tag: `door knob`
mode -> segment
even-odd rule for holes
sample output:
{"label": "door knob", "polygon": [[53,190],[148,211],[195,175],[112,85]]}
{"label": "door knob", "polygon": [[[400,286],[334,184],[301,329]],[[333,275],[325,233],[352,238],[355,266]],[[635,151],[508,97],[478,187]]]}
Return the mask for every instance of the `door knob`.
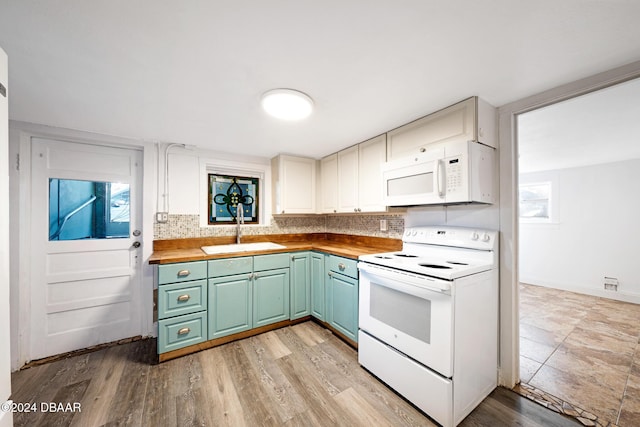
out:
{"label": "door knob", "polygon": [[131,245],[135,248],[139,248],[141,245],[142,244],[138,241],[136,241]]}

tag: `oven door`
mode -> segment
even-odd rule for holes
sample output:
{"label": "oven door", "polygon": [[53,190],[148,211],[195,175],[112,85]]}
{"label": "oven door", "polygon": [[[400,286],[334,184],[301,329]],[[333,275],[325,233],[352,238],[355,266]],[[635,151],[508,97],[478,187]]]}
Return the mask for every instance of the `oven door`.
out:
{"label": "oven door", "polygon": [[453,336],[453,306],[450,291],[451,282],[424,276],[411,274],[388,268],[361,262],[357,265],[360,271],[359,292],[359,328],[383,342],[442,375],[450,379],[453,374]]}

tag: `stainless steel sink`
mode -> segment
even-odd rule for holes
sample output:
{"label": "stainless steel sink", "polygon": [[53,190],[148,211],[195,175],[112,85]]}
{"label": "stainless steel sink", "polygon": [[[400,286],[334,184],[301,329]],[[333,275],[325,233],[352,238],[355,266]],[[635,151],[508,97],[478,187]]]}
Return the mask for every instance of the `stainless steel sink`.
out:
{"label": "stainless steel sink", "polygon": [[207,255],[217,254],[242,252],[266,250],[277,249],[281,249],[285,248],[285,246],[271,242],[258,242],[254,243],[246,243],[234,244],[220,245],[206,246],[200,247]]}

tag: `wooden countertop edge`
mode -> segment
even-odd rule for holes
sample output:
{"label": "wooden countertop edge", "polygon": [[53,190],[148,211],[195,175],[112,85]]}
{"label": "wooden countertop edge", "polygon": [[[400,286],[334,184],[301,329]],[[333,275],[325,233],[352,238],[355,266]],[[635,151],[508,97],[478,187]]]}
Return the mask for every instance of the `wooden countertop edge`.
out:
{"label": "wooden countertop edge", "polygon": [[[221,242],[212,243],[211,238],[177,239],[177,244],[171,244],[172,241],[154,241],[154,251],[148,260],[149,264],[164,264],[180,262],[195,261],[246,256],[315,250],[348,258],[357,259],[359,255],[400,250],[403,242],[399,239],[327,233],[309,233],[311,234],[246,236],[243,242],[248,243],[258,241],[270,241],[286,246],[280,249],[207,255],[199,247],[214,244],[228,244],[228,238]],[[249,239],[249,237],[259,237],[260,240]],[[285,240],[288,236],[293,236],[292,240]],[[155,244],[161,242],[159,246]]]}

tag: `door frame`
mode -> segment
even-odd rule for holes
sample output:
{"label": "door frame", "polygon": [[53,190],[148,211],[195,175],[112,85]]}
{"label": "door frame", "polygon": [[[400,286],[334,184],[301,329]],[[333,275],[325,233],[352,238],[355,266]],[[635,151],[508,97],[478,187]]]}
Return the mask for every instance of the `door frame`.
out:
{"label": "door frame", "polygon": [[153,317],[153,267],[149,265],[148,260],[153,250],[154,231],[153,208],[156,204],[157,186],[157,151],[154,143],[91,133],[14,121],[10,121],[9,145],[11,163],[10,219],[11,229],[11,299],[10,303],[11,319],[11,353],[12,370],[17,370],[30,360],[31,322],[30,306],[31,296],[31,278],[30,263],[31,243],[30,228],[31,190],[31,139],[35,137],[101,146],[140,150],[142,154],[142,180],[140,184],[142,216],[141,232],[142,254],[140,283],[141,289],[141,321],[140,330],[143,336],[155,336]]}
{"label": "door frame", "polygon": [[519,373],[519,294],[518,285],[519,281],[518,266],[519,231],[518,210],[518,160],[517,115],[596,91],[640,77],[640,60],[632,63],[563,85],[505,105],[498,108],[499,150],[500,185],[500,260],[500,318],[499,385],[511,388],[520,382]]}

